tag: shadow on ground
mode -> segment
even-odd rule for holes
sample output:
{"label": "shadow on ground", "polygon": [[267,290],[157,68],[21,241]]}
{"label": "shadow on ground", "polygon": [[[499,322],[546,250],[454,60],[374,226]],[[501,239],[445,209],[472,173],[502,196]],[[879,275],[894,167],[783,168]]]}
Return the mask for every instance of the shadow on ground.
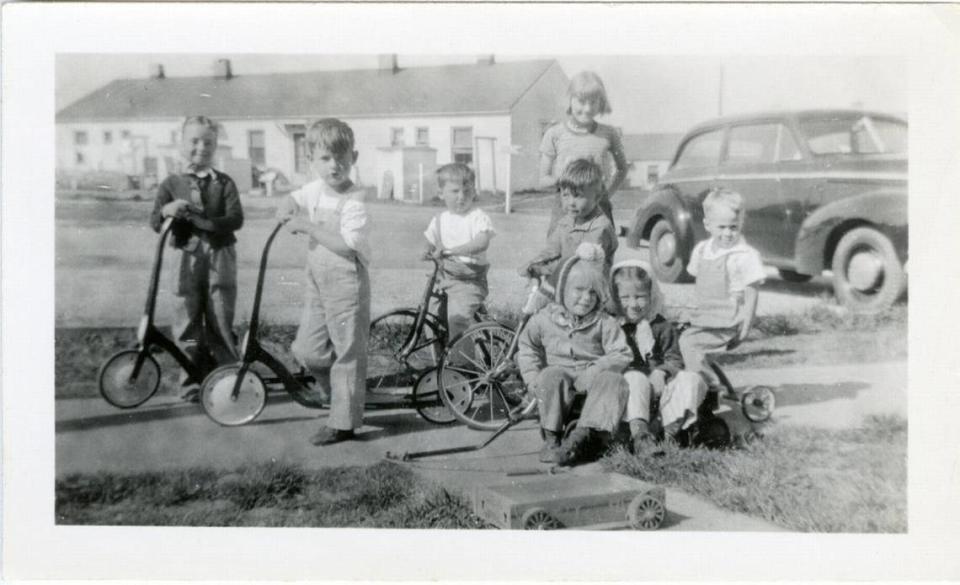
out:
{"label": "shadow on ground", "polygon": [[870,388],[870,385],[862,382],[841,382],[832,384],[786,384],[774,388],[776,399],[777,407],[799,405],[823,402],[840,399],[855,399],[860,391]]}

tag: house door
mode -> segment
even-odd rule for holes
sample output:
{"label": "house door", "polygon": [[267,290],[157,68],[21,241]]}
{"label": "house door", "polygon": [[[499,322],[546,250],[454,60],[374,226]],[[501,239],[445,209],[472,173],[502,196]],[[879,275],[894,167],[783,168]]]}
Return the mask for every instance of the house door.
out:
{"label": "house door", "polygon": [[477,187],[479,192],[486,191],[496,192],[496,138],[492,137],[476,137],[476,150],[475,171],[477,175],[478,184]]}

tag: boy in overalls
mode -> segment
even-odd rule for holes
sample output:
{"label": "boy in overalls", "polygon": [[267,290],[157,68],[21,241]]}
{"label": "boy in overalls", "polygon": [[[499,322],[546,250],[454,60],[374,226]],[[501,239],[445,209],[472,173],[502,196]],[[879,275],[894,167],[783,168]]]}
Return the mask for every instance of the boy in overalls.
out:
{"label": "boy in overalls", "polygon": [[286,197],[278,207],[277,218],[287,220],[286,227],[291,233],[309,235],[306,271],[304,311],[291,350],[297,360],[308,369],[317,381],[316,391],[329,397],[330,409],[327,421],[310,440],[314,445],[328,445],[354,438],[354,429],[362,426],[365,397],[366,351],[370,317],[370,287],[367,269],[370,256],[368,239],[369,221],[363,199],[363,192],[350,180],[350,172],[357,159],[352,129],[339,119],[325,118],[314,123],[305,136],[311,171],[317,179]]}
{"label": "boy in overalls", "polygon": [[447,313],[448,339],[453,340],[473,322],[474,316],[481,307],[488,293],[487,274],[489,267],[486,251],[495,232],[490,217],[481,209],[475,206],[476,196],[474,171],[462,163],[451,163],[437,169],[438,188],[447,208],[433,218],[424,234],[427,241],[427,254],[443,261],[443,288],[447,295]]}
{"label": "boy in overalls", "polygon": [[756,311],[759,285],[766,279],[759,253],[746,243],[741,233],[744,221],[742,195],[729,189],[713,189],[703,201],[704,225],[711,238],[696,244],[687,271],[696,278],[695,291],[696,306],[690,317],[691,326],[682,333],[679,342],[686,370],[699,372],[711,389],[716,389],[719,384],[710,369],[707,354],[732,349],[741,343],[749,332]]}

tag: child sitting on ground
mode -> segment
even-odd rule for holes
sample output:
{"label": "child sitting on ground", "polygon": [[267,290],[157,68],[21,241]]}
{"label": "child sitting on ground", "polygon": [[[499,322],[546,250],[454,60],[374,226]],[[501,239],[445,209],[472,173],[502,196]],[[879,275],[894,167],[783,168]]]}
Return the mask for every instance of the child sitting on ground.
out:
{"label": "child sitting on ground", "polygon": [[741,233],[744,224],[743,199],[739,193],[728,189],[712,189],[703,201],[704,225],[711,238],[697,244],[693,249],[687,271],[696,278],[695,297],[696,306],[690,317],[691,326],[681,334],[680,348],[686,368],[701,375],[712,390],[720,390],[719,384],[709,365],[707,354],[732,349],[741,343],[749,333],[756,310],[759,292],[758,287],[766,279],[759,253],[745,241]]}
{"label": "child sitting on ground", "polygon": [[651,409],[654,396],[659,398],[659,410],[665,438],[676,439],[677,435],[695,424],[698,409],[705,395],[706,386],[697,374],[683,370],[683,363],[678,341],[679,336],[672,323],[662,315],[662,297],[659,287],[646,264],[638,260],[620,261],[612,267],[611,286],[613,301],[628,343],[633,353],[633,359],[624,374],[629,390],[624,420],[628,421],[634,453],[639,453],[645,445],[653,442],[654,437],[650,426],[655,413]]}
{"label": "child sitting on ground", "polygon": [[564,170],[557,182],[557,188],[566,214],[558,222],[555,229],[548,234],[546,247],[518,271],[523,276],[537,274],[544,276],[551,274],[559,264],[559,260],[571,257],[581,243],[585,242],[599,245],[604,255],[603,271],[606,275],[618,244],[616,232],[612,223],[597,205],[603,193],[603,174],[599,166],[592,161],[580,159],[571,162]]}
{"label": "child sitting on ground", "polygon": [[[609,300],[609,288],[602,269],[603,257],[598,247],[585,244],[556,271],[556,300],[536,313],[520,334],[517,361],[523,380],[538,398],[539,415],[544,444],[540,454],[540,462],[571,465],[581,460],[597,439],[606,439],[616,430],[621,420],[627,397],[626,383],[621,373],[631,360],[631,352],[617,320],[602,310]],[[587,393],[577,428],[561,443],[562,433],[576,393]]]}
{"label": "child sitting on ground", "polygon": [[[189,359],[205,370],[239,360],[232,328],[235,310],[237,270],[234,232],[241,228],[244,218],[237,187],[230,177],[212,168],[212,159],[218,145],[218,125],[206,116],[191,116],[182,125],[180,153],[186,165],[186,173],[169,175],[159,186],[150,220],[153,230],[159,232],[165,218],[175,218],[172,228],[171,246],[181,251],[174,277],[173,290],[178,299],[173,330],[175,341]],[[193,379],[184,371],[180,376],[182,400],[192,402],[198,401],[201,380]]]}
{"label": "child sitting on ground", "polygon": [[327,423],[309,440],[315,445],[326,445],[354,438],[354,429],[362,427],[366,385],[366,355],[370,316],[370,287],[367,269],[370,253],[368,238],[369,220],[363,201],[364,192],[351,181],[350,172],[357,159],[352,128],[338,119],[326,118],[314,123],[307,132],[306,142],[311,172],[317,179],[286,197],[278,207],[277,218],[287,221],[286,226],[291,233],[309,235],[307,258],[304,309],[291,351],[298,361],[307,368],[317,381],[317,391],[329,399],[330,408]]}
{"label": "child sitting on ground", "polygon": [[481,209],[475,206],[476,195],[474,171],[463,163],[451,163],[437,169],[438,188],[447,208],[432,219],[424,235],[428,243],[427,254],[443,261],[443,289],[447,295],[448,339],[453,340],[473,322],[474,315],[481,308],[488,293],[487,274],[489,267],[486,256],[486,251],[495,232],[489,216]]}

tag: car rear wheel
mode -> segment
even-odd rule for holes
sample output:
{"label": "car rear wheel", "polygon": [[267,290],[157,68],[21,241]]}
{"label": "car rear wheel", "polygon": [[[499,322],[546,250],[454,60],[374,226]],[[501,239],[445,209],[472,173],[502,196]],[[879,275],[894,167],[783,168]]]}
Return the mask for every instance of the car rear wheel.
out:
{"label": "car rear wheel", "polygon": [[812,279],[812,275],[803,274],[787,269],[779,269],[778,271],[780,276],[784,281],[792,283],[806,283]]}
{"label": "car rear wheel", "polygon": [[850,231],[841,238],[834,253],[832,265],[834,289],[836,295],[842,304],[859,313],[873,313],[881,311],[892,305],[903,294],[906,284],[905,275],[893,245],[887,237],[875,229],[867,227],[860,227]]}
{"label": "car rear wheel", "polygon": [[686,271],[686,265],[689,259],[683,256],[678,236],[668,220],[661,219],[652,228],[649,238],[649,259],[654,274],[659,281],[671,283],[676,282],[690,282],[690,276]]}

